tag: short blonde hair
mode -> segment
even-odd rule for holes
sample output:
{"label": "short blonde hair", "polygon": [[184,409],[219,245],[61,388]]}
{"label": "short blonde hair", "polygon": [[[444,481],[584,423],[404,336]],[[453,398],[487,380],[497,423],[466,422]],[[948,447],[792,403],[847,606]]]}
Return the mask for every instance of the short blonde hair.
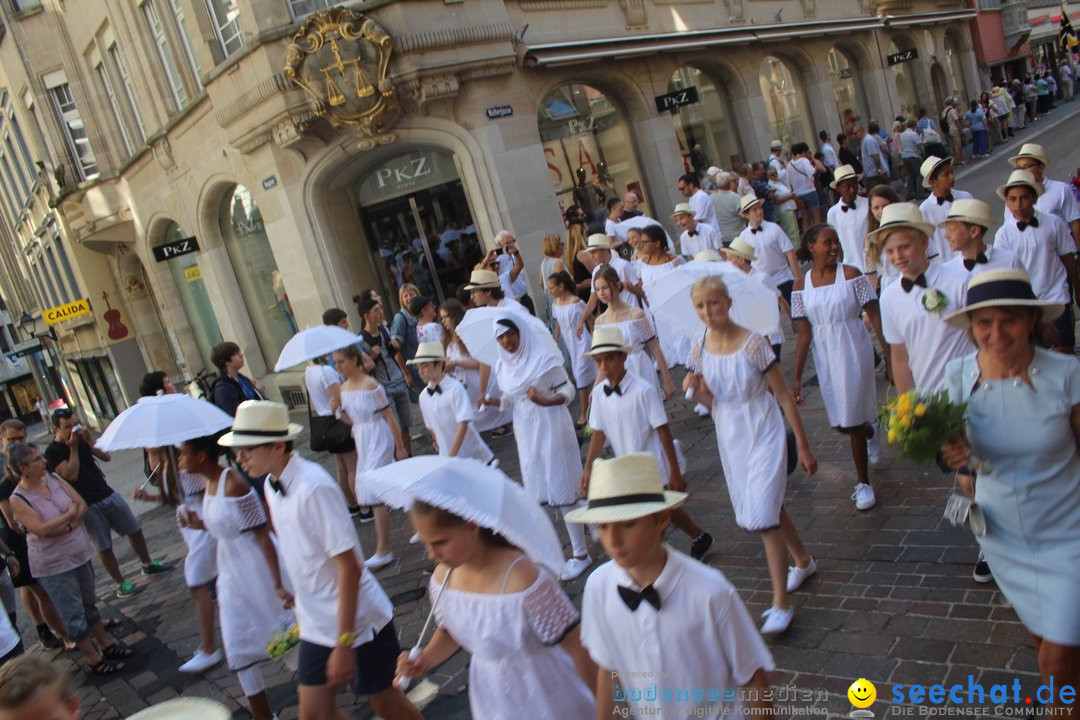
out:
{"label": "short blonde hair", "polygon": [[404,299],[405,292],[411,291],[417,295],[421,295],[422,294],[417,286],[411,283],[404,283],[399,290],[399,304],[403,309],[408,310],[408,305]]}
{"label": "short blonde hair", "polygon": [[0,666],[0,709],[15,709],[22,705],[40,689],[51,686],[56,691],[58,699],[67,703],[73,696],[71,681],[69,675],[53,664],[38,656],[22,655]]}
{"label": "short blonde hair", "polygon": [[692,296],[700,292],[717,291],[730,299],[729,291],[726,284],[719,275],[711,275],[699,279],[692,285],[691,292]]}
{"label": "short blonde hair", "polygon": [[542,244],[542,248],[545,256],[555,258],[560,257],[559,246],[563,242],[560,234],[552,234],[545,237]]}

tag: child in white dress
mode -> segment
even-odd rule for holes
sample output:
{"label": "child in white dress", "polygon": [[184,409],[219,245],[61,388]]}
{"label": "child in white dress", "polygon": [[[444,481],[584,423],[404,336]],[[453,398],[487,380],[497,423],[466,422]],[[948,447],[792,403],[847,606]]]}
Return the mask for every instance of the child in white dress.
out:
{"label": "child in white dress", "polygon": [[364,487],[362,476],[364,472],[378,468],[409,456],[403,441],[402,431],[382,386],[364,370],[360,357],[361,352],[357,346],[349,346],[333,353],[335,365],[345,381],[341,386],[342,421],[351,426],[358,457],[356,472],[356,496],[359,503],[371,507],[374,515],[376,540],[375,553],[365,561],[366,568],[376,570],[390,564],[394,557],[390,549],[389,509]]}
{"label": "child in white dress", "polygon": [[414,662],[403,652],[398,662],[398,675],[416,678],[441,664],[463,646],[471,655],[468,685],[472,716],[478,720],[516,720],[520,717],[582,719],[596,717],[593,689],[597,671],[580,642],[580,614],[555,579],[497,533],[423,502],[414,501],[410,514],[412,523],[428,550],[429,558],[438,563],[430,579],[429,593],[433,602],[445,582],[445,589],[433,612],[439,628]]}
{"label": "child in white dress", "polygon": [[481,392],[482,378],[480,361],[472,357],[455,331],[464,317],[467,309],[457,299],[448,299],[440,308],[440,320],[445,332],[443,343],[447,357],[446,370],[466,388],[472,406],[477,409],[474,423],[477,430],[481,432],[492,431],[492,437],[498,437],[508,434],[512,417],[511,410],[502,411],[497,407],[482,405],[481,401],[484,395],[497,396],[499,392],[494,377],[490,377],[486,388]]}
{"label": "child in white dress", "polygon": [[576,329],[583,316],[585,304],[576,293],[576,285],[569,274],[564,271],[550,275],[547,279],[548,292],[552,299],[551,311],[556,323],[554,330],[554,335],[557,342],[561,339],[569,355],[574,380],[578,391],[579,411],[576,426],[584,425],[587,419],[587,412],[589,391],[596,379],[597,373],[596,366],[587,353],[591,343],[591,333],[586,328],[580,336],[576,333]]}
{"label": "child in white dress", "polygon": [[[765,547],[773,593],[772,605],[766,612],[762,633],[780,633],[787,629],[794,615],[786,594],[793,575],[809,576],[816,569],[783,505],[787,471],[787,444],[780,407],[797,439],[798,463],[809,477],[816,471],[817,461],[812,452],[798,410],[767,339],[734,323],[730,318],[731,298],[721,277],[711,275],[694,283],[691,296],[698,316],[709,330],[691,349],[691,362],[695,369],[684,378],[684,389],[692,390],[695,400],[711,408],[722,465],[738,526],[746,531],[760,533]],[[784,575],[789,551],[797,564]]]}

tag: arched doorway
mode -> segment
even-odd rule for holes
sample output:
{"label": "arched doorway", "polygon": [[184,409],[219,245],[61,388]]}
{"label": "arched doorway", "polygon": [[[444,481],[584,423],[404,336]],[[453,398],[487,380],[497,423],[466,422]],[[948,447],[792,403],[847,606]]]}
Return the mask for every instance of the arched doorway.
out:
{"label": "arched doorway", "polygon": [[[201,360],[203,369],[212,370],[214,366],[210,359],[210,350],[223,339],[202,275],[198,253],[190,252],[164,261],[173,283],[173,289],[185,316]],[[154,245],[174,244],[192,237],[174,221],[166,220]],[[170,340],[178,344],[174,333]],[[184,357],[181,351],[178,357]],[[198,367],[191,372],[198,372]]]}
{"label": "arched doorway", "polygon": [[709,75],[694,66],[680,67],[669,79],[667,89],[670,93],[695,87],[699,102],[680,106],[672,115],[686,171],[694,171],[703,176],[710,164],[732,169],[743,161],[737,128],[733,120],[728,96],[724,87],[713,82]]}
{"label": "arched doorway", "polygon": [[833,46],[828,53],[828,74],[832,85],[837,114],[841,127],[843,127],[846,110],[852,110],[857,121],[862,125],[869,121],[869,108],[859,68],[852,55],[838,46]]}
{"label": "arched doorway", "polygon": [[[604,205],[608,199],[633,191],[646,203],[641,174],[635,157],[629,125],[622,109],[601,90],[589,85],[574,83],[557,87],[545,96],[538,112],[538,127],[548,168],[560,207],[564,209],[573,203],[580,206],[588,213]],[[647,204],[640,209],[648,213]]]}
{"label": "arched doorway", "polygon": [[367,170],[349,185],[359,210],[374,268],[382,293],[393,306],[397,307],[399,287],[405,283],[417,284],[422,294],[440,299],[454,297],[459,287],[467,281],[470,269],[484,256],[454,153],[439,149],[417,149],[395,155]]}
{"label": "arched doorway", "polygon": [[770,55],[765,57],[761,64],[759,76],[762,95],[766,106],[773,138],[779,139],[786,146],[799,142],[805,142],[814,147],[814,135],[811,117],[799,77],[783,59]]}
{"label": "arched doorway", "polygon": [[241,185],[233,185],[226,189],[218,210],[218,227],[233,268],[239,290],[246,306],[251,324],[267,367],[273,368],[282,347],[298,331],[283,277],[277,266],[266,232],[261,212],[249,191]]}
{"label": "arched doorway", "polygon": [[931,79],[936,107],[938,117],[943,112],[945,105],[944,101],[949,95],[945,74],[941,66],[938,62],[934,62],[931,67]]}
{"label": "arched doorway", "polygon": [[[907,117],[917,117],[917,111],[919,107],[914,75],[917,62],[914,55],[911,59],[891,65],[892,71],[897,92],[894,108],[897,114]],[[887,49],[888,54],[893,57],[904,57],[917,52],[914,42],[906,36],[892,38]]]}

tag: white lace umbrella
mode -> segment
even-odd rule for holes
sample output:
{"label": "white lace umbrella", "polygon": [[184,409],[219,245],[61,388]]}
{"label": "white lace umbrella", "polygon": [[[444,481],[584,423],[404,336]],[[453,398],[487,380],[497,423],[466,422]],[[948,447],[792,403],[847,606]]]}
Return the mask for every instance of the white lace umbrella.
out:
{"label": "white lace umbrella", "polygon": [[482,307],[468,310],[455,331],[465,345],[471,357],[485,364],[493,367],[499,358],[499,348],[495,334],[495,322],[500,319],[511,319],[518,327],[524,330],[527,326],[535,336],[558,356],[562,356],[562,351],[543,322],[529,314],[523,307],[520,311],[515,309]]}
{"label": "white lace umbrella", "polygon": [[524,552],[536,563],[543,566],[555,577],[559,577],[564,563],[562,548],[550,519],[538,502],[503,472],[473,459],[426,455],[403,460],[363,474],[362,481],[384,502],[392,507],[407,508],[417,499],[496,532]]}
{"label": "white lace umbrella", "polygon": [[120,450],[176,446],[186,440],[207,436],[231,427],[233,418],[210,402],[193,398],[186,394],[177,393],[142,398],[134,405],[121,412],[109,425],[96,442],[96,446],[108,452]]}
{"label": "white lace umbrella", "polygon": [[655,280],[649,291],[650,308],[658,324],[665,323],[675,327],[677,331],[695,339],[704,336],[705,326],[697,316],[691,297],[691,288],[696,281],[707,276],[720,276],[727,286],[732,300],[731,316],[736,323],[761,334],[769,334],[779,328],[780,318],[776,296],[764,286],[728,262],[692,261]]}
{"label": "white lace umbrella", "polygon": [[306,329],[297,333],[284,345],[273,371],[278,372],[303,363],[315,358],[324,356],[347,346],[360,343],[361,337],[340,327],[323,325]]}

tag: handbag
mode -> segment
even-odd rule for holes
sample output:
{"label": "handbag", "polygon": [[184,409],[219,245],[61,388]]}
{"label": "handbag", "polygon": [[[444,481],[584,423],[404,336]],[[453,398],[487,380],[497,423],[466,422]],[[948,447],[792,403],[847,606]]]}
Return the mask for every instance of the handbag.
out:
{"label": "handbag", "polygon": [[310,401],[308,401],[308,411],[310,434],[310,449],[316,452],[346,453],[356,449],[350,427],[334,416],[314,416],[311,411]]}

